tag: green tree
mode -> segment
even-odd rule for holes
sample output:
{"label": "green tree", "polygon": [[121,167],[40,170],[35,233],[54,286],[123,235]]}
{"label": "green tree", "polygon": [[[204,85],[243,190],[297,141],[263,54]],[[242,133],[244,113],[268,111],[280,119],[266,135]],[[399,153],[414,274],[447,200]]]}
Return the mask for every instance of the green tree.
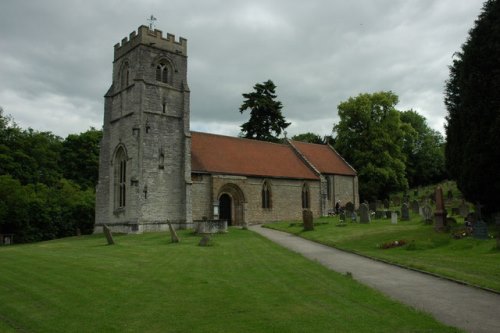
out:
{"label": "green tree", "polygon": [[500,133],[500,100],[498,92],[500,91],[500,26],[500,0],[489,0],[484,3],[482,11],[469,33],[467,41],[463,44],[460,52],[455,53],[453,63],[450,69],[450,76],[446,83],[445,94],[445,103],[448,111],[446,128],[446,148],[445,152],[446,166],[450,174],[456,181],[459,188],[467,200],[474,202],[481,202],[485,207],[485,211],[490,213],[498,211],[498,204],[500,197],[500,149],[498,149],[498,133]]}
{"label": "green tree", "polygon": [[102,137],[102,131],[92,128],[87,131],[79,134],[69,134],[62,144],[61,159],[64,162],[62,167],[64,177],[73,181],[82,187],[83,189],[90,188],[94,189],[97,183],[99,159],[99,144]]}
{"label": "green tree", "polygon": [[404,139],[403,148],[403,152],[406,156],[406,173],[410,188],[414,187],[426,185],[438,182],[446,178],[444,163],[444,140],[441,134],[428,126],[425,117],[412,110],[401,112],[400,118],[402,122],[412,127],[405,129],[406,134]]}
{"label": "green tree", "polygon": [[389,91],[370,94],[361,94],[354,98],[350,98],[346,101],[339,104],[338,109],[340,120],[338,124],[334,125],[335,141],[335,148],[358,171],[360,196],[364,199],[384,198],[388,196],[390,192],[407,189],[408,185],[405,175],[405,156],[402,151],[403,140],[405,133],[403,129],[404,125],[400,120],[400,113],[394,108],[398,101],[398,96]]}
{"label": "green tree", "polygon": [[306,132],[308,133],[297,134],[299,135],[294,135],[292,138],[292,140],[310,143],[321,144],[323,143],[323,141],[322,137],[317,134],[310,132]]}
{"label": "green tree", "polygon": [[242,137],[264,141],[279,142],[279,137],[282,133],[290,124],[285,119],[281,112],[282,107],[282,103],[276,100],[276,96],[275,91],[276,87],[272,81],[270,80],[265,82],[256,84],[252,93],[243,93],[244,101],[239,110],[241,114],[248,109],[250,110],[250,117],[249,121],[241,125],[241,133]]}

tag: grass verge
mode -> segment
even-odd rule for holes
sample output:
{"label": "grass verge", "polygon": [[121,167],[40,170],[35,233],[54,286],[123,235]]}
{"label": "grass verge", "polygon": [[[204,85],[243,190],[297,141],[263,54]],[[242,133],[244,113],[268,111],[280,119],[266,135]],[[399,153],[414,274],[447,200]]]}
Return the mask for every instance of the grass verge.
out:
{"label": "grass verge", "polygon": [[[293,225],[289,222],[279,222],[266,225],[271,228],[291,233],[323,244],[410,267],[497,291],[500,292],[500,251],[496,249],[496,239],[480,240],[469,237],[454,239],[450,233],[438,233],[434,231],[433,226],[423,224],[419,216],[414,216],[411,221],[399,221],[397,225],[392,225],[389,219],[372,220],[371,224],[347,223],[340,228],[337,217],[322,218],[318,219],[321,223],[316,226],[314,231],[303,232],[301,225]],[[384,249],[382,245],[402,240],[406,242],[406,245]]]}
{"label": "grass verge", "polygon": [[199,238],[186,231],[179,232],[181,243],[171,245],[168,234],[158,233],[114,237],[118,245],[106,246],[103,236],[90,236],[64,239],[27,245],[18,245],[0,248],[0,300],[0,331],[55,332],[333,332],[431,332],[457,332],[456,329],[442,325],[429,316],[389,299],[347,277],[331,271],[283,248],[249,231],[231,229],[228,234],[215,236],[213,246],[198,247]]}

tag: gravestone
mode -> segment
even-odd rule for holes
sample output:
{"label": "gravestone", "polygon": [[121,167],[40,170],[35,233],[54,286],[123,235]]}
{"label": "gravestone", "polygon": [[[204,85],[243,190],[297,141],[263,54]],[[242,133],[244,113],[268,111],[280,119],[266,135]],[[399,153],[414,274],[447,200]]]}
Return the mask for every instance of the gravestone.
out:
{"label": "gravestone", "polygon": [[359,209],[360,219],[360,223],[370,223],[370,214],[368,206],[366,203],[362,203],[364,204],[361,204]]}
{"label": "gravestone", "polygon": [[391,215],[391,224],[397,224],[398,220],[398,216],[396,212],[392,212]]}
{"label": "gravestone", "polygon": [[476,206],[476,209],[475,216],[477,220],[476,221],[473,225],[473,237],[477,239],[487,239],[489,238],[487,224],[483,221],[482,217],[481,208],[483,207],[479,202]]}
{"label": "gravestone", "polygon": [[487,239],[489,238],[488,233],[488,229],[487,225],[484,221],[480,220],[477,220],[473,225],[473,232],[472,234],[474,238],[479,239]]}
{"label": "gravestone", "polygon": [[389,209],[390,207],[390,201],[386,198],[385,200],[384,198],[383,205],[385,209]]}
{"label": "gravestone", "polygon": [[356,212],[353,211],[351,214],[351,222],[355,223],[356,221],[357,223],[357,216]]}
{"label": "gravestone", "polygon": [[171,237],[171,241],[172,243],[176,243],[180,242],[180,240],[175,230],[172,226],[170,222],[171,221],[167,221],[167,225],[168,224]]}
{"label": "gravestone", "polygon": [[469,209],[467,204],[466,203],[463,199],[459,207],[459,213],[461,217],[466,218],[469,213]]}
{"label": "gravestone", "polygon": [[103,232],[107,240],[108,245],[112,245],[115,244],[114,241],[111,230],[109,228],[107,225],[103,225]]}
{"label": "gravestone", "polygon": [[442,189],[439,185],[435,191],[435,195],[436,209],[434,213],[434,227],[436,231],[446,231],[447,229],[446,221],[447,213],[444,204]]}
{"label": "gravestone", "polygon": [[433,217],[432,207],[427,203],[422,207],[422,213],[424,220],[426,224],[431,224],[433,221],[432,217]]}
{"label": "gravestone", "polygon": [[411,207],[414,214],[419,214],[419,210],[420,206],[418,201],[417,200],[413,200],[411,204]]}
{"label": "gravestone", "polygon": [[302,213],[303,221],[303,230],[306,231],[313,231],[314,229],[313,218],[313,214],[311,210],[303,210],[303,215]]}
{"label": "gravestone", "polygon": [[407,203],[403,203],[403,205],[401,207],[401,219],[402,221],[406,221],[410,220],[409,208]]}

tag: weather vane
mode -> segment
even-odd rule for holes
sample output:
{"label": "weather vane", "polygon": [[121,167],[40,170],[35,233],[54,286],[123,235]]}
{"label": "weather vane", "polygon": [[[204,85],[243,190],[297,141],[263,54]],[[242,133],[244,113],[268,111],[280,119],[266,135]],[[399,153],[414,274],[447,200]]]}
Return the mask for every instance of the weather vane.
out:
{"label": "weather vane", "polygon": [[152,14],[148,20],[149,22],[149,28],[152,32],[153,31],[155,26],[155,21],[157,20]]}

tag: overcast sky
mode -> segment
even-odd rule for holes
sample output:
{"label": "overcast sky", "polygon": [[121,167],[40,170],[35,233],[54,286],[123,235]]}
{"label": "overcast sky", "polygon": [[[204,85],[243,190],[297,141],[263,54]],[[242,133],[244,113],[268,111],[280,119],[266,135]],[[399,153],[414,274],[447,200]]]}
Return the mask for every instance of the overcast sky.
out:
{"label": "overcast sky", "polygon": [[442,132],[446,112],[443,101],[443,89],[454,52],[459,51],[482,8],[483,0],[316,0],[298,1],[249,0],[245,1],[227,0],[128,0],[124,1],[90,0],[0,0],[0,105],[21,127],[52,132],[63,137],[70,133],[80,133],[91,127],[101,128],[103,116],[103,96],[111,84],[113,45],[143,24],[148,25],[147,19],[152,13],[157,19],[155,28],[188,39],[188,81],[191,91],[191,126],[193,130],[232,135],[238,135],[241,124],[248,120],[249,113],[240,114],[238,110],[243,101],[242,93],[251,92],[255,83],[272,79],[277,87],[278,98],[284,105],[283,114],[292,124],[287,130],[289,136],[300,133],[313,132],[321,135],[330,134],[333,123],[338,121],[337,107],[339,103],[359,94],[390,90],[399,96],[398,110],[414,109],[427,118],[430,127]]}

